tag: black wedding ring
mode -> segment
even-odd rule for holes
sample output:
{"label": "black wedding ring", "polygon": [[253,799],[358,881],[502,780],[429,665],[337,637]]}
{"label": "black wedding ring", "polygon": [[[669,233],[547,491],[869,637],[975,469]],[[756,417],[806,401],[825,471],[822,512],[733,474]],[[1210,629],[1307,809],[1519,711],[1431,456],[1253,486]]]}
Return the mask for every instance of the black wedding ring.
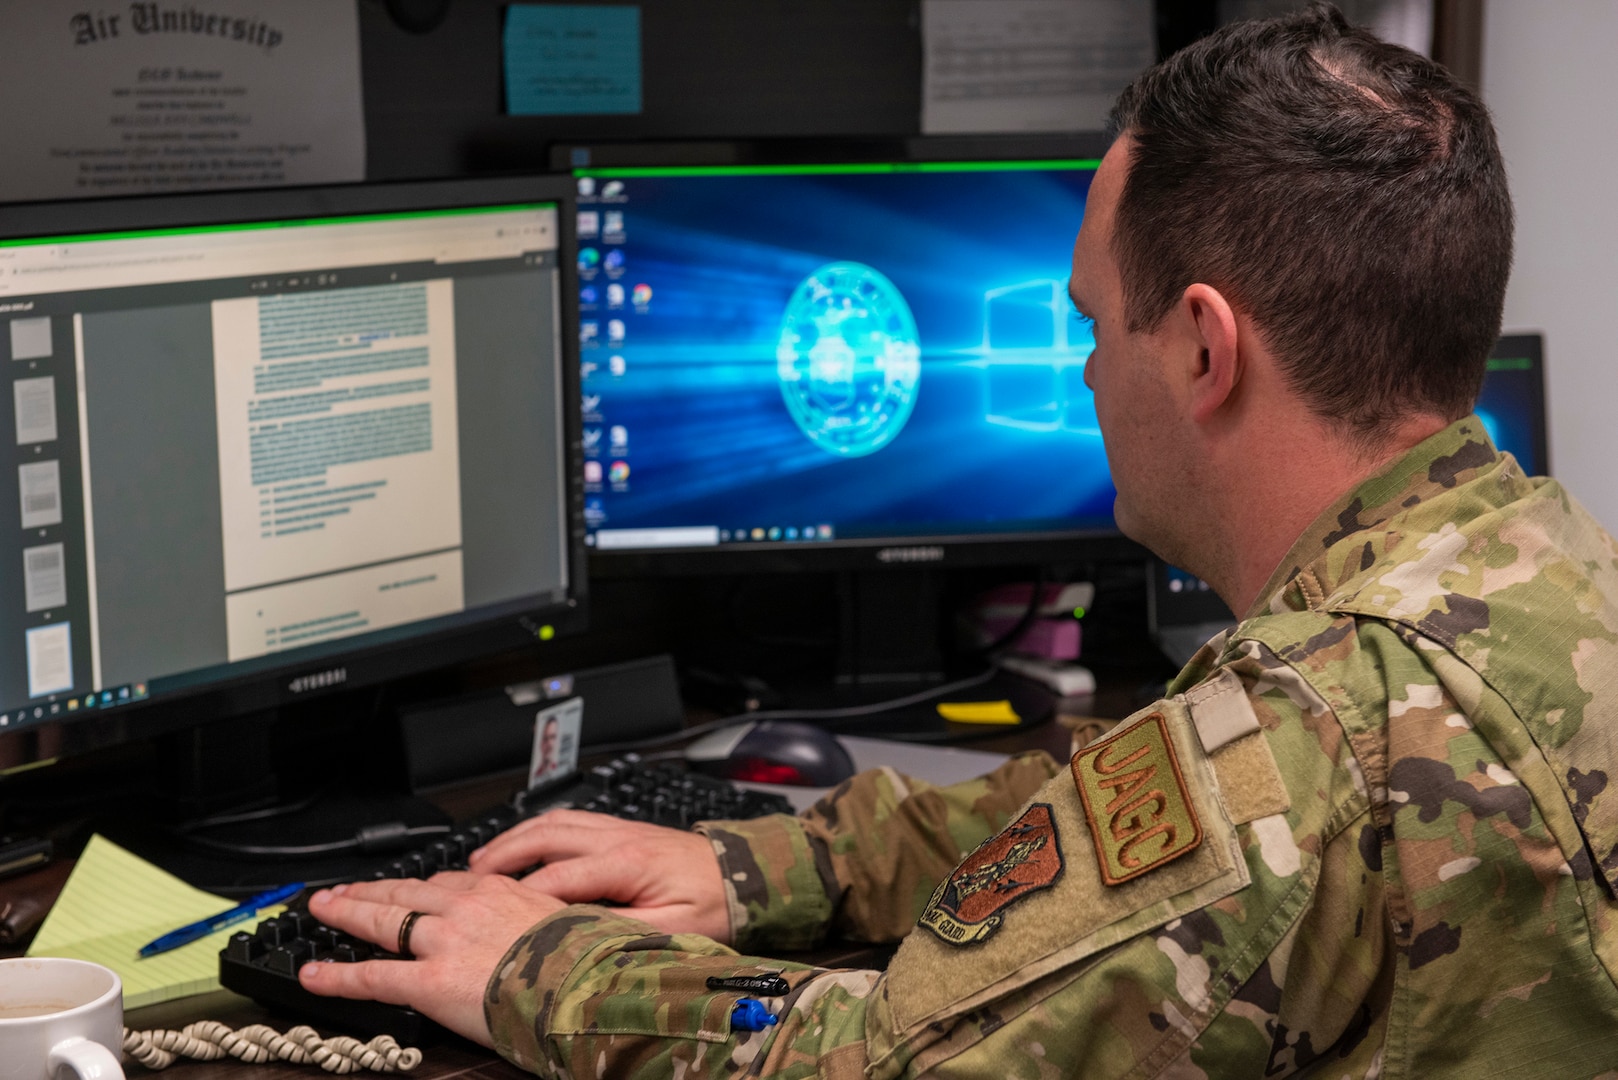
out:
{"label": "black wedding ring", "polygon": [[422,917],[424,912],[413,910],[406,914],[401,923],[398,930],[396,951],[401,958],[408,960],[416,959],[410,947],[410,939],[417,920]]}

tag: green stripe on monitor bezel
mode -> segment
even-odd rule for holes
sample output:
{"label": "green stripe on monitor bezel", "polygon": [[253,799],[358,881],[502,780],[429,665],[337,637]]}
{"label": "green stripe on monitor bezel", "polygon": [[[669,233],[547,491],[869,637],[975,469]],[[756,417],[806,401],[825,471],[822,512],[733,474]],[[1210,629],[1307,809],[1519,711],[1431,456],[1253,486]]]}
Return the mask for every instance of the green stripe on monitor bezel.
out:
{"label": "green stripe on monitor bezel", "polygon": [[558,203],[551,201],[494,206],[359,214],[343,216],[159,228],[84,234],[61,234],[53,236],[13,239],[0,239],[0,248],[4,248],[172,236],[210,234],[305,227],[369,223],[387,221],[518,212],[558,208]]}
{"label": "green stripe on monitor bezel", "polygon": [[1487,362],[1486,371],[1527,371],[1533,369],[1534,363],[1531,357],[1501,357],[1497,358],[1491,357]]}
{"label": "green stripe on monitor bezel", "polygon": [[721,176],[850,175],[865,174],[1031,171],[1052,170],[1076,171],[1097,169],[1101,159],[1057,159],[1053,160],[817,164],[611,167],[581,167],[574,170],[574,177],[604,179]]}

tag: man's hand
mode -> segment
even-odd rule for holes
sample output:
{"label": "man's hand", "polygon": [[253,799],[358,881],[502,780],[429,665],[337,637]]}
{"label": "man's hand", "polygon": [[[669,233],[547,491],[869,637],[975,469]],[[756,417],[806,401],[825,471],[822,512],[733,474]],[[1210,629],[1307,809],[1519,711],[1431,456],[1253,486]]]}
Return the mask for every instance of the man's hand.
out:
{"label": "man's hand", "polygon": [[667,933],[696,933],[727,943],[731,936],[728,903],[716,857],[707,838],[694,833],[575,810],[554,810],[517,825],[471,855],[470,868],[475,875],[512,874],[539,863],[545,864],[524,879],[524,884],[569,903],[610,901],[628,908],[621,913],[648,923]]}
{"label": "man's hand", "polygon": [[313,894],[309,911],[324,923],[391,950],[397,947],[400,925],[410,911],[422,912],[411,931],[409,945],[416,960],[305,964],[298,972],[303,987],[317,994],[408,1005],[451,1030],[486,1046],[492,1045],[483,1010],[484,987],[507,950],[529,928],[564,906],[562,902],[505,877],[446,872],[427,880],[389,880],[342,885]]}

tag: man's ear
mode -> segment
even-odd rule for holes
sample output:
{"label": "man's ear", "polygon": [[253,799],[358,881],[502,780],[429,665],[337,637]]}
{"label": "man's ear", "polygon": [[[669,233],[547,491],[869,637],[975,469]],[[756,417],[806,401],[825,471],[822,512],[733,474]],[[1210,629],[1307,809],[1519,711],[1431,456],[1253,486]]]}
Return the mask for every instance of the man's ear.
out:
{"label": "man's ear", "polygon": [[1189,398],[1193,420],[1205,422],[1231,400],[1243,375],[1236,316],[1229,303],[1219,291],[1206,284],[1196,283],[1187,287],[1179,303],[1181,321],[1193,347],[1199,351],[1199,360],[1191,377]]}

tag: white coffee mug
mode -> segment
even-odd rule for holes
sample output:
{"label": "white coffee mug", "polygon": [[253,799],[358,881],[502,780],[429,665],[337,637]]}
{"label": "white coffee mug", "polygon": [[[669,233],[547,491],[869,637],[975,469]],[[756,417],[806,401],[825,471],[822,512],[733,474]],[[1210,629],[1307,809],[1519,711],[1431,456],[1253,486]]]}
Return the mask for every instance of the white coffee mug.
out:
{"label": "white coffee mug", "polygon": [[62,958],[0,958],[0,1080],[123,1080],[121,1061],[123,1011],[121,981],[116,973],[96,963]]}

